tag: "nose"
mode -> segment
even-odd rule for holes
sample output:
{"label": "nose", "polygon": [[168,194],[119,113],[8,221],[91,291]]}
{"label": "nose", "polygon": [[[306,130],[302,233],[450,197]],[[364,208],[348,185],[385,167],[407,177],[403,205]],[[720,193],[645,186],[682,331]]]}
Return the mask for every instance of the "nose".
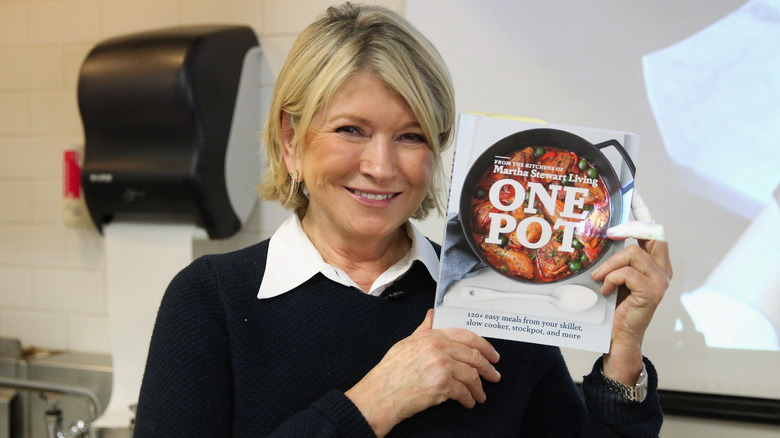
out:
{"label": "nose", "polygon": [[396,173],[397,159],[395,155],[392,140],[384,136],[378,136],[371,139],[366,145],[361,157],[360,168],[360,172],[367,177],[379,183],[383,183],[392,180]]}

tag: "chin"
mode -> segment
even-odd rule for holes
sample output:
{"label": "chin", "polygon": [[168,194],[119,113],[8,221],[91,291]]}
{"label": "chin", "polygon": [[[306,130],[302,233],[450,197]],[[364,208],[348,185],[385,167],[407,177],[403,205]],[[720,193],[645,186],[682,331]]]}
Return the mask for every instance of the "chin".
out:
{"label": "chin", "polygon": [[394,219],[384,217],[356,217],[352,222],[351,227],[356,235],[379,238],[391,235],[399,229],[409,218],[392,220]]}

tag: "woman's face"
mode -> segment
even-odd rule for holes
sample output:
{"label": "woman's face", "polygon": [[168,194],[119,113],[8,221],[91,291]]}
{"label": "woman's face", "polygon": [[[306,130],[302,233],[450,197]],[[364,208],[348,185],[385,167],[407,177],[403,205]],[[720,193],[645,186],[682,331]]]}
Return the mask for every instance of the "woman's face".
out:
{"label": "woman's face", "polygon": [[411,109],[403,98],[371,73],[361,72],[352,76],[337,90],[328,107],[316,114],[304,139],[302,154],[295,156],[291,149],[284,152],[288,166],[298,170],[309,192],[309,205],[303,221],[305,227],[315,226],[325,237],[335,233],[339,236],[350,239],[378,239],[391,236],[406,222],[423,201],[430,183],[433,169],[433,155],[421,128]]}

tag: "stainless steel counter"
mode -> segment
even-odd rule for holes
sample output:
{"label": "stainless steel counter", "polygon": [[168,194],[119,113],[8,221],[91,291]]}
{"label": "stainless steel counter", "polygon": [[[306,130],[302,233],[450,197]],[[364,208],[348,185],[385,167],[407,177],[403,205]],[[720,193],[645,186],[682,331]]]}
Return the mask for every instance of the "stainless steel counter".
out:
{"label": "stainless steel counter", "polygon": [[[46,351],[36,351],[35,354],[5,354],[0,357],[0,378],[23,380],[33,383],[41,382],[63,387],[82,388],[96,396],[101,406],[105,407],[108,403],[112,386],[112,363],[110,355],[86,353]],[[47,402],[40,391],[18,390],[0,388],[0,438],[10,437],[19,438],[47,438],[47,431],[45,417]],[[77,397],[51,392],[48,397],[55,397],[62,411],[63,426],[67,428],[78,419],[89,419],[90,415],[89,405],[83,397]],[[4,353],[6,349],[0,348]]]}

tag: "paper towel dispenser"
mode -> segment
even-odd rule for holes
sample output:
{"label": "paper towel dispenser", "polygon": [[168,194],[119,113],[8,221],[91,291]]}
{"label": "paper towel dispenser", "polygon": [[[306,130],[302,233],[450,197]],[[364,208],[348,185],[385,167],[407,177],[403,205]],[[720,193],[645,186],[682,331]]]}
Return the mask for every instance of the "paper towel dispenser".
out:
{"label": "paper towel dispenser", "polygon": [[116,215],[147,220],[194,220],[212,239],[228,237],[238,231],[256,202],[254,187],[259,177],[259,158],[256,138],[261,118],[259,112],[259,42],[253,30],[247,26],[203,25],[170,28],[118,37],[103,41],[92,49],[83,63],[78,83],[78,102],[84,128],[85,152],[81,179],[84,196],[92,219],[99,230]]}

